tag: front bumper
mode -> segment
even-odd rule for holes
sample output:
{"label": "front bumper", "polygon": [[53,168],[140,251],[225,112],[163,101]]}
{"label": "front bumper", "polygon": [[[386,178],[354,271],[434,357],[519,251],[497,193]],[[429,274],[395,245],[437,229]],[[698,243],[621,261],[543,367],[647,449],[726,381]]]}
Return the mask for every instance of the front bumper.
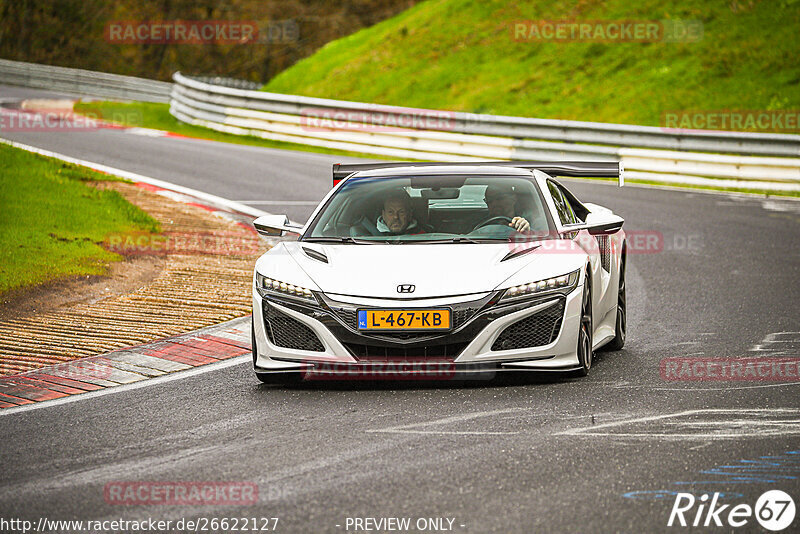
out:
{"label": "front bumper", "polygon": [[[359,332],[356,326],[356,309],[398,307],[398,301],[336,296],[317,294],[318,306],[289,299],[263,296],[253,289],[253,321],[256,343],[254,366],[257,372],[349,370],[361,370],[378,375],[384,372],[396,373],[400,364],[407,369],[438,370],[467,374],[503,370],[539,370],[563,371],[577,368],[578,360],[576,352],[580,313],[582,285],[565,294],[546,295],[520,303],[498,304],[496,292],[443,299],[404,300],[400,304],[407,309],[449,306],[452,310],[454,328],[447,333],[391,335]],[[552,335],[529,340],[526,325],[537,325],[536,320],[543,317],[554,321]],[[518,346],[532,343],[537,346]],[[514,324],[514,330],[506,330]]]}

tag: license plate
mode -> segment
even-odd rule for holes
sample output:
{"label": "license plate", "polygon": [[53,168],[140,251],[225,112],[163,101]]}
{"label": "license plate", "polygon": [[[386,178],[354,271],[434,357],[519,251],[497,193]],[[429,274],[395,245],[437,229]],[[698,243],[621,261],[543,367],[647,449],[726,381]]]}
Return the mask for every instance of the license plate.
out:
{"label": "license plate", "polygon": [[413,310],[396,309],[392,310],[358,310],[358,329],[363,330],[448,330],[451,326],[449,309],[437,309]]}

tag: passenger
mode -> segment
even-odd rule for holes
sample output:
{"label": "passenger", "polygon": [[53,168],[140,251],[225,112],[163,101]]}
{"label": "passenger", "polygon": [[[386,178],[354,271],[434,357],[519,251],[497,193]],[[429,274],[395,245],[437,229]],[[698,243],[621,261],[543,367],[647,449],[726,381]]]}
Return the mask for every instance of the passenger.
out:
{"label": "passenger", "polygon": [[349,228],[350,237],[405,235],[413,235],[431,232],[431,228],[418,223],[414,216],[411,198],[405,189],[392,190],[384,199],[381,212],[376,221],[365,214]]}
{"label": "passenger", "polygon": [[405,190],[402,189],[391,192],[384,200],[383,208],[381,214],[377,219],[376,226],[379,233],[383,235],[415,235],[429,232],[431,229],[423,228],[413,216],[414,214],[410,196]]}

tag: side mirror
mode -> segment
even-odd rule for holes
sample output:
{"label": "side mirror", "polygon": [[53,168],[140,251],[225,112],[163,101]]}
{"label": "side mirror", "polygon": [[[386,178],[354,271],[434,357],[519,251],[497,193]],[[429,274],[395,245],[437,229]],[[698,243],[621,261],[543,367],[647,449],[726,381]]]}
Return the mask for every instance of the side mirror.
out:
{"label": "side mirror", "polygon": [[262,235],[274,237],[280,237],[287,234],[293,234],[298,235],[301,233],[302,227],[291,223],[286,215],[264,215],[254,220],[253,225],[258,233]]}
{"label": "side mirror", "polygon": [[610,212],[590,212],[587,217],[585,222],[582,226],[582,229],[586,229],[591,235],[606,235],[615,233],[621,229],[624,223],[624,219]]}

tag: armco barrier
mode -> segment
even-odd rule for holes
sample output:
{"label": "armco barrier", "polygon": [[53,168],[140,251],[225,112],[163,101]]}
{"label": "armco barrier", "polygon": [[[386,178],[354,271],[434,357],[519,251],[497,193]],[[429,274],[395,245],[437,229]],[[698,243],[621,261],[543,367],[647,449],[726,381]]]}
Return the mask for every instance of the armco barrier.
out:
{"label": "armco barrier", "polygon": [[[628,178],[658,182],[800,192],[800,135],[664,129],[655,127],[512,117],[416,109],[270,93],[214,84],[175,73],[170,112],[181,121],[233,134],[258,136],[267,139],[402,158],[448,161],[531,159],[557,159],[622,161]],[[426,127],[377,127],[369,118],[395,118],[394,124],[403,124],[403,118],[421,118]]]}
{"label": "armco barrier", "polygon": [[[220,78],[191,78],[176,72],[173,84],[111,74],[5,60],[0,60],[0,82],[112,99],[170,102],[170,112],[181,121],[239,135],[252,135],[268,139],[393,157],[445,161],[532,159],[553,159],[622,161],[628,178],[657,182],[800,192],[800,135],[664,129],[655,127],[513,117],[417,109],[261,92],[250,82]],[[360,122],[353,117],[376,117],[402,124],[402,118],[422,118],[424,126],[376,128],[374,123]]]}
{"label": "armco barrier", "polygon": [[29,63],[0,59],[0,83],[59,91],[81,96],[91,96],[119,100],[130,100],[154,102],[168,102],[172,83],[106,73],[77,69]]}

